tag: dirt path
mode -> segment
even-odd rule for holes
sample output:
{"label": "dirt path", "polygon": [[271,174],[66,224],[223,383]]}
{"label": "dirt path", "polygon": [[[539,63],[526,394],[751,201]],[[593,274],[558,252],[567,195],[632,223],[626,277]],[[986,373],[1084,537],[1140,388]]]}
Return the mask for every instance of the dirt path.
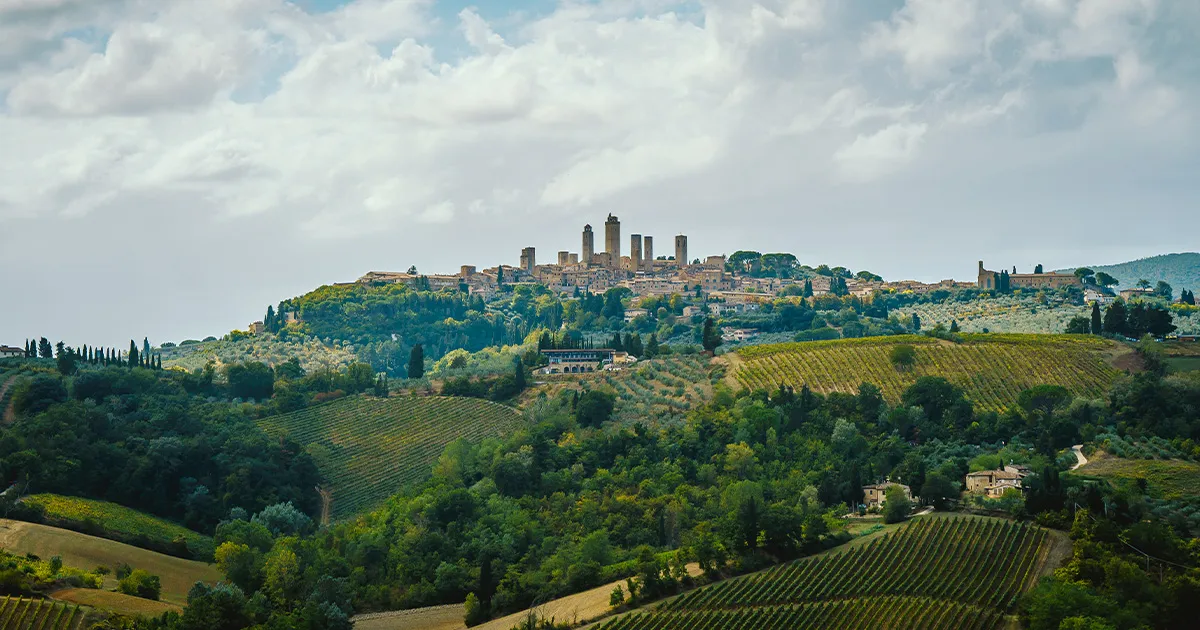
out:
{"label": "dirt path", "polygon": [[1083,455],[1082,450],[1082,445],[1075,445],[1071,447],[1077,459],[1077,463],[1071,467],[1071,470],[1075,470],[1088,463],[1088,459]]}
{"label": "dirt path", "polygon": [[316,489],[321,498],[322,503],[320,519],[320,524],[323,526],[329,526],[331,518],[332,492],[329,490],[318,486]]}
{"label": "dirt path", "polygon": [[[3,424],[8,425],[15,421],[15,414],[11,400],[5,407],[2,414],[2,420]],[[16,374],[7,379],[0,387],[0,401],[3,401],[8,391],[15,383],[18,377]]]}

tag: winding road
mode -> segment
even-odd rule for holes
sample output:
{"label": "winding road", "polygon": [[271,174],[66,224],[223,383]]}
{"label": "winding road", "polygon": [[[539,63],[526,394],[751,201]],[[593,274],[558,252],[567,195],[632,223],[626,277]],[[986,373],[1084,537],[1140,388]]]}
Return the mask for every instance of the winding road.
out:
{"label": "winding road", "polygon": [[1077,459],[1077,463],[1071,467],[1071,470],[1075,470],[1084,465],[1088,464],[1088,459],[1083,455],[1082,450],[1082,445],[1075,445],[1071,447]]}

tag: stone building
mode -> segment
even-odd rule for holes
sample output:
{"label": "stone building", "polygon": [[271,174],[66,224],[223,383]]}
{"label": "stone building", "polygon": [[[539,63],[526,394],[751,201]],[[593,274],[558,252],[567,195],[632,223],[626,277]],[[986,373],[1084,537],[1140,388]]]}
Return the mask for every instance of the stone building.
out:
{"label": "stone building", "polygon": [[[1010,288],[1048,288],[1055,289],[1073,286],[1082,286],[1082,281],[1073,274],[1063,274],[1051,272],[1039,274],[1009,274]],[[977,288],[989,290],[998,288],[997,284],[1000,272],[993,271],[985,269],[983,261],[978,261],[978,267]]]}
{"label": "stone building", "polygon": [[534,269],[536,266],[536,251],[534,247],[527,247],[521,250],[519,267],[528,273],[533,273]]}
{"label": "stone building", "polygon": [[677,266],[684,267],[689,264],[688,255],[688,247],[687,236],[680,234],[675,237],[675,259]]}
{"label": "stone building", "polygon": [[653,236],[645,236],[643,239],[643,257],[644,263],[643,268],[647,271],[653,271],[654,267],[653,240]]}
{"label": "stone building", "polygon": [[631,243],[628,269],[634,272],[638,271],[642,266],[642,235],[638,234],[632,234],[630,238]]}
{"label": "stone building", "polygon": [[875,508],[882,508],[886,500],[886,493],[889,488],[893,486],[897,486],[902,488],[906,497],[909,501],[913,500],[910,487],[906,485],[888,481],[884,483],[863,486],[864,498],[864,504],[868,509]]}
{"label": "stone building", "polygon": [[582,237],[582,246],[580,258],[580,262],[586,265],[593,264],[594,246],[594,235],[592,230],[592,226],[589,224],[584,226]]}
{"label": "stone building", "polygon": [[609,257],[609,267],[619,267],[621,260],[620,221],[616,216],[609,214],[605,224],[605,252]]}

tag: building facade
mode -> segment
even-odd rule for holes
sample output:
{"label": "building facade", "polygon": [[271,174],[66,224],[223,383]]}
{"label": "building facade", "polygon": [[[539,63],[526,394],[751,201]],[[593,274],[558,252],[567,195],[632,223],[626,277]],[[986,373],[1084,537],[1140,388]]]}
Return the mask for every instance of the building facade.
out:
{"label": "building facade", "polygon": [[519,267],[524,271],[532,274],[536,265],[536,251],[534,247],[527,247],[521,250]]}
{"label": "building facade", "polygon": [[864,505],[869,509],[883,507],[886,500],[886,494],[888,489],[893,486],[897,486],[902,488],[906,497],[909,501],[913,500],[910,487],[906,485],[892,482],[885,482],[885,483],[863,486],[864,498]]}
{"label": "building facade", "polygon": [[616,352],[612,349],[549,349],[540,351],[547,359],[548,365],[540,371],[545,374],[573,374],[590,373],[602,370],[605,365],[611,365],[614,361]]}
{"label": "building facade", "polygon": [[[1073,286],[1082,286],[1082,281],[1073,274],[1063,274],[1051,272],[1039,274],[1010,274],[1009,278],[1010,288],[1050,288],[1055,289]],[[981,289],[992,290],[999,288],[997,284],[1001,273],[985,269],[983,261],[978,261],[978,268],[977,287]]]}
{"label": "building facade", "polygon": [[594,234],[592,230],[592,226],[589,224],[584,226],[582,237],[582,246],[580,258],[580,262],[586,265],[593,264],[594,244]]}
{"label": "building facade", "polygon": [[629,270],[635,272],[641,269],[643,265],[642,254],[642,235],[638,234],[632,234],[630,238]]}
{"label": "building facade", "polygon": [[684,267],[689,264],[688,257],[688,247],[687,236],[680,234],[675,237],[675,259],[677,266]]}

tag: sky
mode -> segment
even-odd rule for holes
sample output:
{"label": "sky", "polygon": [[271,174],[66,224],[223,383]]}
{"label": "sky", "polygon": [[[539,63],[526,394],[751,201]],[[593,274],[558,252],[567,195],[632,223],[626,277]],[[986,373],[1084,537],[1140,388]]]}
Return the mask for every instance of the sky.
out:
{"label": "sky", "polygon": [[79,344],[123,345],[147,335],[154,344],[241,330],[280,300],[375,270],[457,271],[459,265],[517,264],[521,248],[534,245],[542,262],[561,250],[579,251],[582,225],[601,227],[608,212],[620,216],[624,232],[654,235],[659,255],[686,232],[692,257],[746,250],[795,253],[802,263],[867,269],[893,280],[973,279],[978,259],[992,268],[1095,265],[1200,248],[1200,37],[1200,3],[1193,0],[569,0],[494,0],[478,3],[401,0],[0,0],[0,343],[19,345],[33,335]]}

